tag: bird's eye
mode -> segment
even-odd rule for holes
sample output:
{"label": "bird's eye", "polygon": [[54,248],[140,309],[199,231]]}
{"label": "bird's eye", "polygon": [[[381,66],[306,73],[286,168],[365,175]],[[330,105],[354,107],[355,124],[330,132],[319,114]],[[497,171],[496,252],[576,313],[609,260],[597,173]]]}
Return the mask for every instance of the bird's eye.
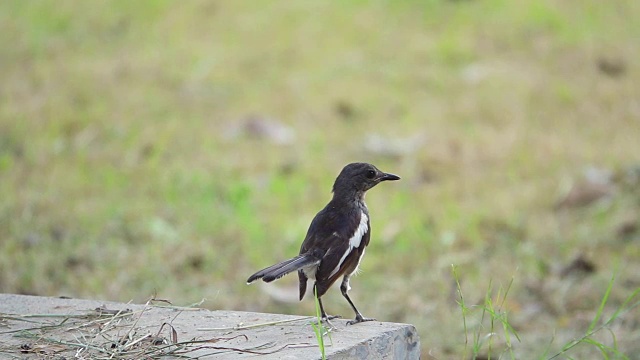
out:
{"label": "bird's eye", "polygon": [[376,173],[374,170],[368,170],[367,174],[367,178],[372,179],[375,177]]}

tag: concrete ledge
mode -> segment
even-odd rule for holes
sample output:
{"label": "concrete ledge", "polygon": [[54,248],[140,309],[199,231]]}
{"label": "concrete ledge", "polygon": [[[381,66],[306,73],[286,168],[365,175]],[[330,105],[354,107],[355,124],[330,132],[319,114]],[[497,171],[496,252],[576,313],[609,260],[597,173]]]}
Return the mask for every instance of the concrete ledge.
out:
{"label": "concrete ledge", "polygon": [[[31,359],[53,358],[118,359],[157,358],[168,359],[176,357],[217,359],[234,358],[287,359],[320,359],[320,352],[311,323],[314,319],[310,317],[244,312],[220,311],[157,305],[138,305],[99,301],[0,294],[0,358]],[[325,340],[327,359],[420,359],[420,347],[418,334],[412,325],[380,322],[369,322],[347,327],[346,320],[333,320],[336,329]]]}

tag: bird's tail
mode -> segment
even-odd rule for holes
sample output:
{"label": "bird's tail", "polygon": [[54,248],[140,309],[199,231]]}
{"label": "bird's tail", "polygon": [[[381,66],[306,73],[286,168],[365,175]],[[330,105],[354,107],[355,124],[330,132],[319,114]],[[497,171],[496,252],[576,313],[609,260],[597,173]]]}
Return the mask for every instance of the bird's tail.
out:
{"label": "bird's tail", "polygon": [[262,279],[263,281],[268,283],[278,279],[290,273],[306,267],[319,264],[320,260],[312,254],[309,253],[303,254],[263,269],[250,276],[247,281],[247,285],[258,279]]}

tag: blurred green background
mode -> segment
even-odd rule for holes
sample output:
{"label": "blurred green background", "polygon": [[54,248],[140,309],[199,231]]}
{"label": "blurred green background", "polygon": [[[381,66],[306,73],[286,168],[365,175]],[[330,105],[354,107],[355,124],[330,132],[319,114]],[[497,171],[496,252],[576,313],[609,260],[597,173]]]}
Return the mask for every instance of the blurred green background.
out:
{"label": "blurred green background", "polygon": [[[604,313],[610,316],[640,284],[640,3],[636,0],[429,0],[320,2],[316,1],[5,1],[0,5],[0,292],[144,302],[153,295],[183,306],[205,298],[205,308],[313,315],[313,300],[297,301],[295,275],[268,286],[245,286],[245,279],[254,271],[296,254],[312,217],[329,201],[332,182],[346,162],[369,161],[403,179],[374,188],[367,196],[374,233],[360,275],[352,280],[352,297],[363,313],[383,321],[415,323],[421,336],[424,358],[461,358],[468,350],[452,265],[456,268],[466,305],[486,304],[485,296],[498,298],[510,289],[500,308],[522,340],[511,339],[517,358],[546,358],[586,331],[612,278],[616,276]],[[640,311],[635,307],[594,337],[632,357],[640,352]],[[477,332],[485,342],[492,330],[477,310],[466,314],[468,332]],[[351,309],[335,289],[324,298],[327,311],[351,317]],[[576,358],[602,358],[597,349],[584,343],[569,353]],[[492,350],[483,345],[480,354],[506,352],[504,332],[496,332]]]}

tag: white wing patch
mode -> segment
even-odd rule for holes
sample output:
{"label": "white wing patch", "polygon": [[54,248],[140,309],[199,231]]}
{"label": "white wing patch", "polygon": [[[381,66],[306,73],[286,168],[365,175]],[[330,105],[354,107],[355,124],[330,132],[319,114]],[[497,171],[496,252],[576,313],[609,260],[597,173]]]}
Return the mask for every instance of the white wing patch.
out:
{"label": "white wing patch", "polygon": [[368,218],[366,214],[362,211],[360,222],[357,228],[354,233],[349,240],[349,247],[343,255],[340,260],[338,264],[329,275],[330,278],[337,273],[347,256],[352,252],[354,248],[358,248],[360,245],[363,237],[365,233],[369,230],[368,225]]}

